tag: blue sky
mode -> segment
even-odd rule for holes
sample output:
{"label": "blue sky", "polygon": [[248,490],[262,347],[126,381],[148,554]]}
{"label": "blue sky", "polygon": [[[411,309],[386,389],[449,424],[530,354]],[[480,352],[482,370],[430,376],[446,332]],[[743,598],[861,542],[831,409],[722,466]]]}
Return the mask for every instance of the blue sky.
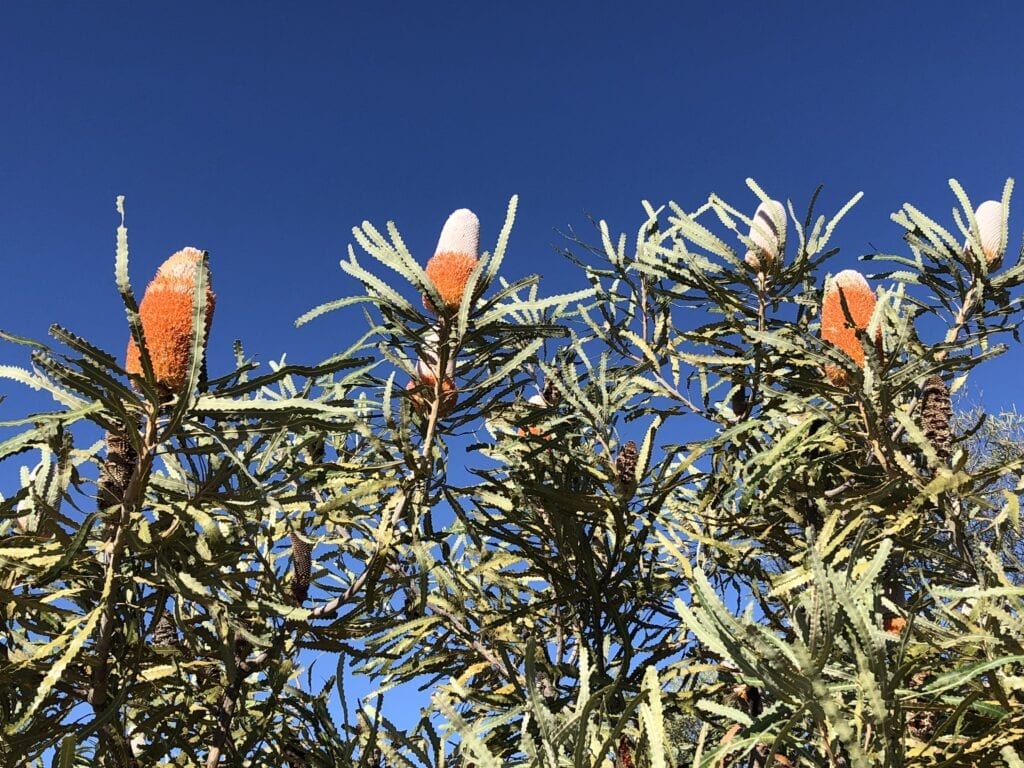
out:
{"label": "blue sky", "polygon": [[[1022,165],[1020,82],[1024,53],[1019,41],[1024,9],[1008,2],[977,10],[941,3],[858,3],[842,10],[815,3],[660,4],[411,3],[312,4],[7,4],[0,15],[0,246],[7,298],[0,327],[40,338],[55,320],[120,354],[127,336],[112,280],[115,194],[126,194],[135,281],[140,291],[164,257],[186,244],[210,250],[218,304],[210,354],[228,364],[234,337],[266,361],[286,351],[293,360],[320,360],[345,345],[353,330],[329,317],[297,330],[292,321],[308,308],[358,289],[336,266],[358,222],[396,220],[413,251],[428,259],[445,216],[456,207],[471,207],[481,216],[484,243],[493,244],[510,194],[520,194],[520,212],[504,274],[512,279],[538,270],[550,291],[582,288],[581,277],[552,255],[556,228],[585,227],[587,212],[633,234],[642,218],[640,199],[696,206],[713,190],[735,203],[757,203],[742,181],[752,175],[775,197],[790,197],[801,209],[818,183],[826,184],[823,210],[833,210],[859,189],[867,193],[836,236],[847,260],[876,248],[899,249],[898,230],[887,218],[905,200],[946,219],[954,201],[945,180],[958,177],[977,201],[996,196]],[[985,387],[986,398],[1008,403],[995,376]],[[1018,244],[1023,218],[1013,211],[1010,243]]]}
{"label": "blue sky", "polygon": [[[737,205],[757,205],[743,183],[751,175],[774,197],[791,198],[801,211],[818,183],[826,184],[821,210],[831,213],[859,189],[866,194],[833,239],[844,250],[836,270],[871,250],[900,250],[899,230],[887,217],[906,200],[951,224],[948,177],[958,177],[975,201],[998,197],[1007,176],[1020,177],[1024,163],[1022,88],[1024,7],[1018,4],[908,3],[621,3],[143,3],[77,4],[11,2],[0,8],[0,240],[5,296],[0,328],[41,339],[55,321],[122,355],[128,332],[113,283],[114,197],[126,194],[134,281],[140,292],[162,259],[187,244],[210,250],[217,307],[211,343],[211,375],[224,372],[235,337],[266,362],[287,352],[293,362],[316,362],[347,346],[355,330],[332,315],[295,330],[294,318],[322,302],[358,291],[338,268],[354,224],[395,219],[414,253],[429,258],[444,219],[454,208],[471,207],[481,216],[484,245],[492,247],[510,195],[520,194],[519,216],[503,272],[510,280],[538,271],[550,292],[584,288],[582,276],[552,254],[558,228],[587,229],[586,212],[632,234],[642,220],[641,199],[697,207],[713,190]],[[990,408],[1012,404],[1022,357],[1014,350],[971,382]],[[18,416],[22,394],[4,382],[0,421]],[[1018,247],[1024,219],[1019,201],[1011,211],[1011,248]],[[25,362],[23,350],[3,345],[0,363]]]}

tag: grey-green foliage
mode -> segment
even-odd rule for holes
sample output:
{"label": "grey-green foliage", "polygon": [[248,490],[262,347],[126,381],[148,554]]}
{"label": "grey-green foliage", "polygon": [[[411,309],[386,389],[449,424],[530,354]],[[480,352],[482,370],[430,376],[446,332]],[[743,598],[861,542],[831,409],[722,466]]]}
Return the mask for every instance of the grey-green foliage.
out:
{"label": "grey-green foliage", "polygon": [[[922,426],[920,385],[930,375],[962,388],[975,368],[1011,348],[1021,317],[1021,259],[991,269],[978,253],[978,224],[963,189],[953,183],[960,237],[909,205],[896,215],[911,254],[872,256],[895,267],[876,277],[877,304],[860,336],[864,366],[819,337],[822,286],[855,196],[828,217],[789,204],[787,250],[748,260],[750,211],[769,196],[751,181],[752,202],[737,207],[714,195],[693,210],[647,204],[632,237],[600,222],[594,240],[572,235],[566,253],[584,276],[577,292],[547,297],[535,275],[508,282],[500,273],[519,273],[511,234],[515,198],[493,251],[482,255],[455,310],[435,315],[421,308],[421,295],[440,307],[437,291],[394,225],[361,224],[341,268],[362,285],[362,294],[315,307],[299,321],[326,324],[339,312],[363,311],[368,331],[318,365],[283,364],[259,376],[238,345],[235,370],[201,384],[202,337],[193,338],[188,389],[165,403],[143,353],[144,375],[127,378],[117,359],[62,328],[52,329],[59,349],[7,335],[32,354],[32,368],[0,368],[0,375],[51,394],[59,407],[12,423],[0,456],[33,458],[1,510],[0,632],[9,661],[0,671],[4,758],[35,760],[54,747],[61,765],[138,762],[143,765],[600,765],[629,766],[1013,764],[1023,731],[1024,625],[1018,552],[1022,455],[1011,445],[977,460],[984,431],[960,431],[946,466]],[[101,434],[121,430],[139,456],[120,506],[96,509],[97,476],[111,467]],[[421,718],[406,730],[395,725],[391,688],[405,682],[424,688]],[[296,606],[291,536],[313,545],[309,600]],[[117,280],[136,341],[145,335],[127,275],[127,232],[120,228]],[[355,674],[368,677],[379,694],[352,702],[345,685]],[[324,682],[302,667],[312,657],[333,674]],[[453,391],[440,374],[454,363]]]}

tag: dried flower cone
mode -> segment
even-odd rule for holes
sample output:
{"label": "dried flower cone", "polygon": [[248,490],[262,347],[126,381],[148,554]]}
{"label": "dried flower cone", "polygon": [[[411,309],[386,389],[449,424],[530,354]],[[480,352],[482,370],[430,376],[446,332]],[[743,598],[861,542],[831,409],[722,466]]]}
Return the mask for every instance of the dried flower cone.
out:
{"label": "dried flower cone", "polygon": [[[418,381],[412,380],[406,385],[406,389],[410,394],[410,398],[413,409],[425,417],[429,416],[433,399],[435,382],[432,378],[425,378]],[[458,401],[458,389],[453,379],[447,377],[442,381],[441,394],[441,400],[438,412],[438,417],[445,417],[455,409]]]}
{"label": "dried flower cone", "polygon": [[748,239],[754,242],[755,248],[747,251],[744,260],[752,268],[759,271],[767,271],[777,264],[785,250],[786,234],[786,213],[782,202],[771,200],[760,203],[754,215]]}
{"label": "dried flower cone", "polygon": [[[990,271],[999,267],[1003,257],[1002,247],[1003,233],[1003,207],[1001,201],[989,200],[980,204],[975,212],[975,218],[978,228],[984,259]],[[964,253],[972,253],[969,240],[964,246]]]}
{"label": "dried flower cone", "polygon": [[941,465],[947,465],[952,455],[952,432],[950,426],[952,411],[949,390],[939,376],[931,376],[923,383],[921,393],[921,428],[936,454]]}
{"label": "dried flower cone", "polygon": [[294,532],[290,536],[292,546],[293,576],[290,587],[293,600],[297,605],[301,605],[307,598],[311,577],[311,545]]}
{"label": "dried flower cone", "polygon": [[638,459],[638,452],[636,443],[633,441],[628,441],[622,448],[615,460],[615,469],[618,480],[624,487],[634,488],[636,485],[636,470]]}
{"label": "dried flower cone", "polygon": [[180,643],[175,623],[172,615],[168,611],[164,613],[154,628],[152,636],[152,645],[157,646],[179,647]]}
{"label": "dried flower cone", "polygon": [[[468,279],[477,265],[479,244],[479,222],[477,216],[469,209],[459,209],[451,214],[443,227],[434,256],[428,262],[425,269],[426,274],[441,296],[446,311],[453,312],[459,308]],[[433,312],[438,312],[427,295],[423,297],[424,307]]]}
{"label": "dried flower cone", "polygon": [[553,380],[547,380],[545,383],[542,394],[545,403],[550,406],[556,406],[561,402],[562,396],[561,392],[558,388]]}
{"label": "dried flower cone", "polygon": [[[204,252],[194,248],[186,248],[174,254],[163,263],[146,289],[139,309],[146,342],[157,382],[170,396],[183,390],[187,378],[192,332],[193,303],[196,265],[204,260]],[[131,374],[142,375],[140,351],[132,338],[129,342],[126,357],[126,371]],[[210,279],[207,273],[205,334],[209,333],[216,297],[210,287]]]}
{"label": "dried flower cone", "polygon": [[[843,270],[826,283],[821,313],[821,338],[843,351],[860,367],[864,367],[865,353],[857,332],[867,327],[876,306],[876,297],[864,277],[856,270]],[[837,386],[845,385],[848,380],[848,373],[840,366],[826,365],[826,374],[830,381]],[[880,344],[881,336],[876,334],[876,344]],[[847,317],[846,308],[853,322],[852,326]]]}
{"label": "dried flower cone", "polygon": [[99,493],[97,501],[100,510],[109,510],[103,532],[103,538],[107,541],[114,539],[120,514],[120,507],[137,463],[137,455],[125,431],[106,432],[106,455],[100,471],[97,483]]}

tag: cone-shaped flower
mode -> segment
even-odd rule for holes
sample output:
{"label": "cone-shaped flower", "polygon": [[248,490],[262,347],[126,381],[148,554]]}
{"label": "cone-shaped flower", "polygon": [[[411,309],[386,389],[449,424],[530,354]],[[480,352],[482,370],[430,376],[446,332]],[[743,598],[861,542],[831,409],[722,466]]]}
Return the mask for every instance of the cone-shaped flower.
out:
{"label": "cone-shaped flower", "polygon": [[[875,309],[876,297],[864,277],[855,270],[843,270],[826,283],[821,313],[821,335],[823,339],[844,352],[859,366],[863,368],[865,356],[863,347],[857,336],[857,330],[866,328]],[[845,385],[848,373],[839,366],[827,365],[826,374],[832,383],[838,386]],[[844,300],[853,324],[849,322],[844,306]]]}
{"label": "cone-shaped flower", "polygon": [[[443,300],[446,311],[458,310],[467,281],[477,264],[479,244],[479,220],[473,212],[467,209],[459,209],[451,214],[443,227],[434,256],[428,262],[425,269],[426,274],[437,290]],[[424,296],[424,305],[429,311],[437,312],[428,296]]]}
{"label": "cone-shaped flower", "polygon": [[786,213],[782,202],[770,200],[760,203],[753,218],[749,238],[756,247],[747,251],[744,261],[751,267],[757,271],[770,269],[784,254],[786,238]]}
{"label": "cone-shaped flower", "polygon": [[[975,212],[975,217],[978,227],[983,254],[989,270],[997,269],[1002,260],[1003,213],[1002,202],[993,200],[989,200],[980,204]],[[964,247],[965,253],[971,251],[969,240]]]}
{"label": "cone-shaped flower", "polygon": [[[196,264],[203,261],[204,251],[189,247],[175,253],[162,264],[145,291],[139,310],[147,346],[157,382],[170,393],[179,393],[186,383],[192,333],[193,303]],[[126,371],[131,374],[142,374],[140,351],[134,341],[130,339],[126,355]],[[206,313],[204,334],[209,333],[215,301],[215,296],[210,287],[210,279],[207,273],[206,286]]]}
{"label": "cone-shaped flower", "polygon": [[[422,416],[429,416],[434,394],[434,382],[410,380],[406,385],[406,389],[410,394],[411,406]],[[438,411],[438,417],[444,417],[451,413],[457,405],[458,397],[458,388],[453,378],[445,377],[441,386],[441,400]]]}
{"label": "cone-shaped flower", "polygon": [[[439,335],[436,330],[431,330],[425,334],[417,362],[417,373],[422,380],[428,383],[433,383],[436,379],[439,360]],[[456,363],[453,355],[449,353],[445,368],[445,378],[452,378],[455,373]]]}

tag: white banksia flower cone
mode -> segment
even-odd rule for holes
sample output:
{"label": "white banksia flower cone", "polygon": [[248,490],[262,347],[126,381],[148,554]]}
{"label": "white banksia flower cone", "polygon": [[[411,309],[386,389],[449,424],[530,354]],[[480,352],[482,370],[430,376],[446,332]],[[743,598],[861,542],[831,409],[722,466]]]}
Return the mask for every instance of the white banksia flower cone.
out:
{"label": "white banksia flower cone", "polygon": [[[990,270],[998,267],[1002,260],[1003,222],[1003,207],[1001,201],[989,200],[980,204],[975,211],[975,219],[978,226],[982,255]],[[964,246],[964,252],[968,254],[971,250],[969,239]]]}
{"label": "white banksia flower cone", "polygon": [[[417,365],[418,376],[425,381],[432,382],[436,380],[439,358],[439,335],[435,330],[431,330],[424,336],[424,340],[420,350]],[[456,366],[454,355],[450,353],[445,368],[444,374],[446,378],[453,378]]]}
{"label": "white banksia flower cone", "polygon": [[454,211],[445,222],[440,235],[435,253],[450,252],[468,254],[474,258],[478,258],[479,248],[479,233],[480,227],[478,218],[474,212],[465,208]]}
{"label": "white banksia flower cone", "polygon": [[756,270],[768,269],[780,260],[785,249],[786,237],[786,212],[783,204],[775,199],[761,202],[754,215],[749,236],[755,247],[747,251],[744,261],[752,268]]}

